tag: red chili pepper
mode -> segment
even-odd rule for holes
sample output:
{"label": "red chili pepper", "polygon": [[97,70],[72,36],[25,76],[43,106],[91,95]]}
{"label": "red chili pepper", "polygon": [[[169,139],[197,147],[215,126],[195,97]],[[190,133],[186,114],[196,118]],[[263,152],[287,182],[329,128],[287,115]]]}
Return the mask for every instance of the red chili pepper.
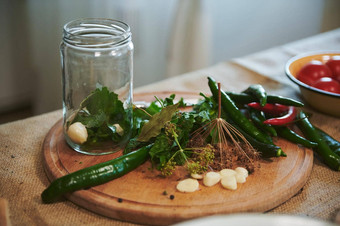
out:
{"label": "red chili pepper", "polygon": [[264,121],[263,123],[273,125],[278,125],[278,126],[287,124],[293,122],[297,114],[297,108],[293,106],[289,106],[288,109],[289,107],[288,113],[283,116],[275,118],[272,118]]}
{"label": "red chili pepper", "polygon": [[278,104],[276,104],[268,103],[263,106],[259,105],[261,104],[257,102],[252,102],[247,105],[257,110],[262,111],[266,113],[268,113],[272,115],[281,115],[283,113],[287,112],[289,110],[289,106]]}

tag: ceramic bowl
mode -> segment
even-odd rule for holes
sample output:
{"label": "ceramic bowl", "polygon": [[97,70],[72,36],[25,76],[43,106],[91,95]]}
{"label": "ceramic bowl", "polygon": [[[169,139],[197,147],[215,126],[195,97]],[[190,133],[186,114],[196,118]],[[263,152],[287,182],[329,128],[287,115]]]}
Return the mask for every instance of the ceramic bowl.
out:
{"label": "ceramic bowl", "polygon": [[340,117],[340,94],[333,93],[324,91],[313,87],[306,84],[300,81],[296,78],[297,74],[304,65],[313,60],[318,60],[324,63],[334,55],[340,55],[340,52],[334,52],[330,51],[328,52],[317,52],[301,54],[296,56],[292,58],[286,63],[285,70],[286,74],[290,80],[299,86],[301,94],[303,98],[310,106],[319,111],[323,113],[338,117]]}

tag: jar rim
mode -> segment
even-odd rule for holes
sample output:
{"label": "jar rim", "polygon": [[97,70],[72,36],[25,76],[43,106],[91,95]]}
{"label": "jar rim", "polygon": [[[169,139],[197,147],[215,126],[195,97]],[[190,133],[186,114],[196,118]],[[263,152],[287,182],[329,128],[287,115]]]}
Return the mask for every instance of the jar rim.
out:
{"label": "jar rim", "polygon": [[131,33],[129,25],[121,21],[112,19],[104,18],[84,18],[82,19],[77,19],[69,22],[64,25],[63,30],[63,40],[69,44],[85,48],[108,48],[123,45],[131,41]]}

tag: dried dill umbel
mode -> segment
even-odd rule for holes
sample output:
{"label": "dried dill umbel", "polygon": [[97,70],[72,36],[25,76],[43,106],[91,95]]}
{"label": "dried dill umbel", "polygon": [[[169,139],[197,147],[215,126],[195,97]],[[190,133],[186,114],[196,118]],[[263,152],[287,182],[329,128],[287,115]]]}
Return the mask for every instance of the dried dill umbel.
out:
{"label": "dried dill umbel", "polygon": [[[260,157],[259,153],[255,151],[248,151],[250,150],[246,148],[242,149],[247,153],[245,154],[240,154],[239,149],[232,145],[227,146],[229,147],[223,147],[228,150],[223,150],[222,152],[218,149],[220,148],[217,144],[216,147],[215,160],[211,166],[212,169],[218,171],[224,169],[233,169],[237,167],[243,167],[247,169],[250,173],[254,172],[255,168],[257,168]],[[221,158],[220,153],[222,153],[225,155],[222,157],[223,161],[224,162],[221,162]],[[241,147],[245,145],[241,144],[240,144]]]}
{"label": "dried dill umbel", "polygon": [[191,144],[195,144],[203,145],[201,144],[207,142],[214,147],[215,153],[214,152],[215,157],[213,163],[209,166],[214,170],[219,170],[227,168],[234,168],[237,166],[241,166],[245,167],[248,171],[252,172],[254,171],[256,162],[259,160],[259,155],[256,151],[242,134],[238,130],[225,120],[221,116],[221,105],[220,84],[218,83],[219,94],[218,107],[218,116],[207,123],[192,133],[192,140]]}
{"label": "dried dill umbel", "polygon": [[189,172],[195,174],[201,174],[207,171],[209,166],[214,163],[215,158],[215,154],[216,150],[215,149],[211,144],[205,145],[207,146],[196,148],[192,148],[193,151],[190,159],[192,160],[187,163],[186,167]]}
{"label": "dried dill umbel", "polygon": [[[213,152],[213,160],[209,165],[210,170],[220,171],[220,170],[228,168],[228,169],[232,169],[240,166],[246,168],[250,173],[254,171],[256,167],[257,169],[259,158],[260,160],[260,154],[253,149],[254,148],[250,148],[247,144],[239,142],[236,145],[229,140],[228,145],[224,145],[218,144],[212,145],[208,144]],[[189,147],[202,146],[204,145],[205,141],[201,134],[196,134],[194,138],[190,140]],[[239,150],[242,149],[242,151]]]}
{"label": "dried dill umbel", "polygon": [[188,147],[182,148],[178,140],[178,136],[175,125],[171,123],[166,124],[167,136],[170,136],[177,145],[177,149],[171,156],[168,160],[161,163],[159,168],[163,176],[170,176],[175,170],[177,165],[183,165],[187,169],[190,174],[201,174],[205,172],[208,168],[210,164],[214,161],[214,154],[215,150],[212,145],[207,145],[195,147]]}

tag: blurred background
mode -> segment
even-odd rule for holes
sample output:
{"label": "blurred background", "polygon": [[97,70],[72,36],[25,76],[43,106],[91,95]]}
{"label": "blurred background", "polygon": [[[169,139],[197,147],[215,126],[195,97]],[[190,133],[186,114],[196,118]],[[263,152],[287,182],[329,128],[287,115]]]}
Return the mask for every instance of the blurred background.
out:
{"label": "blurred background", "polygon": [[170,0],[164,1],[154,0],[12,0],[0,0],[0,123],[11,121],[51,111],[62,108],[61,73],[59,46],[62,36],[63,25],[69,21],[80,18],[93,17],[111,18],[127,22],[131,27],[135,47],[134,58],[134,87],[138,87],[170,77],[213,65],[217,63],[246,55],[314,35],[340,27],[340,0],[255,0]]}

